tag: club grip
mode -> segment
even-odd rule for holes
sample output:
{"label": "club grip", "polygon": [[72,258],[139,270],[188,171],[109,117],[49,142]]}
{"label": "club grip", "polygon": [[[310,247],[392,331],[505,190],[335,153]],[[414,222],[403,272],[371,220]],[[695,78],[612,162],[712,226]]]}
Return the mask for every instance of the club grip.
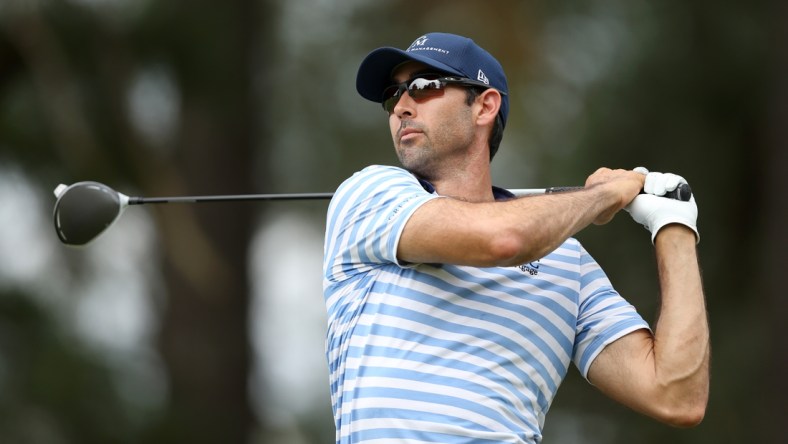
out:
{"label": "club grip", "polygon": [[666,193],[665,197],[682,201],[688,201],[692,198],[692,193],[691,189],[689,185],[685,183],[681,183],[677,188],[672,191]]}
{"label": "club grip", "polygon": [[[689,201],[692,195],[691,187],[685,183],[681,183],[677,188],[666,193],[664,197],[684,201]],[[545,189],[545,194],[575,191],[582,189],[584,187],[572,186],[567,186],[565,187],[552,187]],[[644,193],[641,189],[641,194]]]}

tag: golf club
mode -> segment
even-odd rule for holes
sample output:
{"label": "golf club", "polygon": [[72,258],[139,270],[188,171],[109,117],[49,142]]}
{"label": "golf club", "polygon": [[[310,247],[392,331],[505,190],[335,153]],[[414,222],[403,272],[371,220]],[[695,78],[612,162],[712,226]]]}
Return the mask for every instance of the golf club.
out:
{"label": "golf club", "polygon": [[[132,205],[174,203],[231,202],[243,201],[326,200],[334,196],[331,192],[315,193],[254,194],[169,197],[130,197],[118,192],[104,184],[92,181],[76,182],[69,186],[61,184],[55,188],[54,193],[57,199],[54,208],[54,223],[56,232],[61,242],[70,246],[79,246],[87,244],[106,230],[122,213],[127,206]],[[583,187],[552,187],[548,188],[518,189],[509,190],[518,197],[528,195],[552,193],[577,190]],[[691,198],[691,191],[688,185],[682,184],[675,190],[667,194],[666,197],[687,201]]]}

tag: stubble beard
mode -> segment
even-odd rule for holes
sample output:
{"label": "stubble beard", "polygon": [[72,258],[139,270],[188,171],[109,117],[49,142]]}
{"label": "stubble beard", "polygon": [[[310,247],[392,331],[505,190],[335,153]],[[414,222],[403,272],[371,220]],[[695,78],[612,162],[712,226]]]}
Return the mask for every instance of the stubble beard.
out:
{"label": "stubble beard", "polygon": [[[435,166],[436,158],[433,146],[427,141],[412,141],[402,142],[397,146],[396,153],[401,164],[405,169],[417,176],[428,180],[434,178],[436,165]],[[427,138],[423,133],[420,138]]]}
{"label": "stubble beard", "polygon": [[438,135],[425,130],[416,138],[412,140],[400,141],[396,146],[396,153],[401,164],[404,168],[416,176],[429,181],[438,180],[447,175],[451,175],[453,169],[457,168],[462,169],[467,155],[469,139],[462,137],[455,137],[459,134],[458,128],[454,128],[455,131],[450,130]]}
{"label": "stubble beard", "polygon": [[450,173],[453,168],[462,168],[470,145],[473,139],[473,128],[466,123],[471,121],[470,107],[460,108],[460,112],[449,118],[428,127],[412,121],[402,121],[400,131],[406,128],[414,128],[419,130],[418,136],[404,140],[395,140],[395,150],[401,165],[407,170],[419,177],[428,180],[438,180],[443,176]]}

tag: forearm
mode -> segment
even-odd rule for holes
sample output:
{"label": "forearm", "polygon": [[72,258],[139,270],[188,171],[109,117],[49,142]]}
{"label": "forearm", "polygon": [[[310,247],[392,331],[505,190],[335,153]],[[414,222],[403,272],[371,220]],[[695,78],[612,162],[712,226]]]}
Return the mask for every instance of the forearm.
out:
{"label": "forearm", "polygon": [[552,196],[540,196],[532,198],[533,202],[525,200],[520,202],[533,204],[524,212],[517,213],[526,215],[525,222],[516,226],[515,240],[519,240],[517,254],[506,265],[522,263],[540,258],[552,251],[567,239],[591,224],[604,224],[610,221],[616,213],[630,203],[642,188],[645,176],[638,172],[600,168],[587,178],[585,188],[580,191]]}
{"label": "forearm", "polygon": [[616,200],[616,195],[603,187],[594,187],[586,190],[561,194],[526,197],[505,202],[471,203],[450,199],[436,199],[426,204],[415,213],[407,223],[399,245],[398,256],[401,260],[414,263],[449,263],[476,266],[506,266],[517,265],[539,259],[559,246],[569,237],[596,220],[600,214],[620,205]]}
{"label": "forearm", "polygon": [[707,403],[709,387],[709,365],[710,353],[709,330],[703,291],[696,251],[695,233],[680,225],[668,225],[659,232],[655,240],[655,244],[661,292],[661,303],[660,314],[656,325],[653,350],[655,378],[659,395],[663,397],[664,406],[690,412],[689,417],[702,418]]}
{"label": "forearm", "polygon": [[[599,219],[601,215],[617,211],[620,205],[616,194],[603,187],[593,187],[582,190],[563,194],[527,197],[511,203],[519,208],[515,211],[506,212],[508,216],[520,215],[518,220],[509,221],[507,226],[511,227],[512,240],[515,247],[511,259],[505,265],[519,264],[539,259],[554,250],[569,238]],[[601,216],[607,219],[610,216]]]}
{"label": "forearm", "polygon": [[528,197],[504,202],[471,203],[452,199],[435,199],[420,207],[408,220],[398,246],[397,257],[402,261],[414,263],[444,263],[474,266],[506,266],[517,265],[539,259],[561,245],[566,239],[592,223],[602,224],[607,222],[620,210],[630,203],[642,188],[645,175],[632,171],[601,168],[587,178],[584,189],[576,192]]}

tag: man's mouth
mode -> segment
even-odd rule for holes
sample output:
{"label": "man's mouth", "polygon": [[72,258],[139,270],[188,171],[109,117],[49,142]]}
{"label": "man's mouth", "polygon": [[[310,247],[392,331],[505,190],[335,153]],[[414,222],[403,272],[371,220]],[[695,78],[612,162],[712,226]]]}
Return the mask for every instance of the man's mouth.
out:
{"label": "man's mouth", "polygon": [[403,126],[398,133],[398,139],[402,142],[415,137],[422,132],[418,128],[412,127],[407,127]]}

